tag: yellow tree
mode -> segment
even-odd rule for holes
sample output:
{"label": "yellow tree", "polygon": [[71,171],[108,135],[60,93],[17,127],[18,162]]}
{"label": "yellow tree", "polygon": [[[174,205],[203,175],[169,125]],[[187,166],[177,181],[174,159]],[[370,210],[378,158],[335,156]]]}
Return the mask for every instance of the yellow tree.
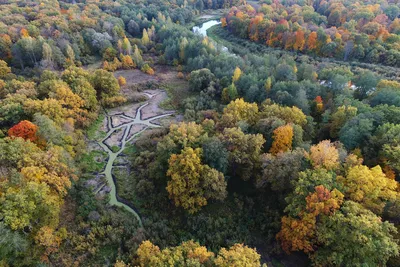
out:
{"label": "yellow tree", "polygon": [[126,80],[123,76],[119,76],[118,78],[118,82],[120,86],[122,86],[126,85]]}
{"label": "yellow tree", "polygon": [[138,262],[139,266],[145,267],[150,266],[212,266],[212,261],[214,258],[214,253],[208,251],[206,247],[200,246],[199,243],[198,243],[191,240],[183,242],[178,246],[174,247],[168,247],[162,250],[160,250],[158,246],[154,245],[149,241],[144,241],[139,247],[137,251],[138,258]]}
{"label": "yellow tree", "polygon": [[302,111],[302,110],[294,106],[292,107],[287,107],[281,106],[277,104],[272,103],[272,101],[268,99],[262,103],[261,107],[260,118],[265,118],[276,117],[283,120],[287,123],[292,123],[297,124],[304,127],[307,123],[307,117]]}
{"label": "yellow tree", "polygon": [[350,168],[346,177],[338,177],[338,181],[342,182],[346,188],[345,195],[352,200],[362,204],[376,213],[381,214],[387,201],[395,200],[398,195],[396,190],[398,185],[397,181],[387,178],[379,165],[370,169],[366,166],[362,165],[358,165]]}
{"label": "yellow tree", "polygon": [[221,120],[221,124],[226,127],[234,127],[240,121],[244,121],[252,125],[256,123],[258,119],[258,105],[255,103],[248,103],[243,100],[243,97],[230,102],[224,109],[223,114]]}
{"label": "yellow tree", "polygon": [[255,249],[250,248],[241,244],[236,244],[228,249],[222,248],[219,252],[217,257],[215,261],[215,266],[222,267],[240,266],[253,267],[257,267],[261,266],[260,261],[260,256]]}
{"label": "yellow tree", "polygon": [[2,60],[0,60],[0,79],[1,79],[5,78],[7,74],[11,73],[11,68],[9,67],[8,66],[6,62]]}
{"label": "yellow tree", "polygon": [[202,206],[207,205],[207,200],[211,198],[220,200],[226,197],[226,183],[223,174],[211,168],[207,165],[201,165],[201,156],[202,150],[199,148],[193,149],[189,147],[185,147],[180,154],[172,154],[168,162],[170,166],[166,174],[172,178],[167,185],[167,190],[171,199],[173,200],[176,206],[181,206],[191,214],[200,210]]}
{"label": "yellow tree", "polygon": [[280,152],[285,152],[291,149],[292,148],[293,132],[293,128],[291,125],[287,124],[288,125],[281,126],[277,128],[273,131],[273,140],[272,146],[269,153],[276,154]]}
{"label": "yellow tree", "polygon": [[233,74],[232,78],[232,82],[237,82],[239,79],[242,73],[240,68],[238,67],[236,67]]}
{"label": "yellow tree", "polygon": [[145,46],[148,46],[150,43],[150,39],[148,33],[146,29],[143,29],[143,33],[141,41],[143,42],[141,43]]}
{"label": "yellow tree", "polygon": [[131,56],[129,55],[121,55],[121,64],[123,69],[131,69],[136,67],[136,65]]}
{"label": "yellow tree", "polygon": [[266,92],[269,93],[272,87],[272,81],[271,77],[268,77],[264,85]]}
{"label": "yellow tree", "polygon": [[57,252],[61,243],[62,239],[66,237],[66,232],[65,228],[61,228],[60,231],[54,231],[54,229],[50,227],[47,226],[41,227],[35,237],[35,240],[37,244],[45,248],[44,254],[42,256],[42,261],[47,262],[48,262],[48,256],[52,253]]}
{"label": "yellow tree", "polygon": [[320,167],[324,168],[328,170],[333,170],[339,167],[339,152],[335,145],[328,140],[323,140],[325,141],[322,141],[316,145],[314,145],[310,148],[310,152],[307,156],[314,168],[318,168]]}

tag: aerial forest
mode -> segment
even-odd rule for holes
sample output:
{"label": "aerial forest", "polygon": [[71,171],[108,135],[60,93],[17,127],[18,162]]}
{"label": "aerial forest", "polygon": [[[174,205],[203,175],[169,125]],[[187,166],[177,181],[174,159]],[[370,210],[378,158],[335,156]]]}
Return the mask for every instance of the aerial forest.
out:
{"label": "aerial forest", "polygon": [[394,0],[102,0],[0,0],[0,267],[29,266],[193,267],[376,266],[400,267],[400,0]]}

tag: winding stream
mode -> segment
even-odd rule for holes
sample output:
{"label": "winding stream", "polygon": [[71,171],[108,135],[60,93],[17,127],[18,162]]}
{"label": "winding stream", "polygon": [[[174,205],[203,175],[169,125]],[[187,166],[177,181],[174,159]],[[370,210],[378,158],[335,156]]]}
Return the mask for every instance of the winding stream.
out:
{"label": "winding stream", "polygon": [[[108,158],[106,166],[104,170],[101,174],[104,174],[109,186],[111,187],[109,204],[112,205],[124,208],[134,215],[138,221],[140,226],[143,227],[141,218],[136,208],[118,196],[115,177],[113,177],[112,172],[114,163],[117,158],[123,151],[126,145],[147,129],[161,127],[161,126],[152,122],[157,119],[172,115],[172,113],[170,113],[154,116],[146,119],[142,119],[142,109],[148,105],[150,100],[157,94],[144,93],[149,97],[148,101],[140,106],[136,111],[135,117],[128,116],[124,112],[113,115],[106,115],[108,131],[106,135],[99,143],[103,150],[108,154]],[[106,142],[111,136],[119,130],[123,130],[123,136],[118,146],[118,150],[114,150],[107,145]],[[117,126],[113,126],[112,119],[114,117],[121,117],[126,121],[128,121]],[[145,126],[144,128],[138,131],[129,137],[129,134],[135,125]]]}
{"label": "winding stream", "polygon": [[193,32],[196,33],[203,35],[205,38],[207,35],[207,30],[213,26],[216,25],[220,24],[221,22],[217,20],[209,20],[211,21],[204,22],[202,25],[198,26],[194,26],[192,29]]}
{"label": "winding stream", "polygon": [[[218,20],[212,20],[205,22],[198,26],[194,26],[192,29],[193,32],[201,35],[205,37],[207,37],[207,30],[212,27],[222,23]],[[224,46],[213,40],[221,49],[221,50],[225,52],[229,52],[227,47]]]}

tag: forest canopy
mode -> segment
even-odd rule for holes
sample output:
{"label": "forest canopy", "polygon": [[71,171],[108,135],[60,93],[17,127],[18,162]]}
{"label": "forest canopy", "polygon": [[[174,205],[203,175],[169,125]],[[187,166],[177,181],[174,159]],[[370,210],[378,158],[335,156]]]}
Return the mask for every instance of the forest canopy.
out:
{"label": "forest canopy", "polygon": [[[138,0],[14,1],[0,1],[0,266],[312,266],[399,266],[400,188],[400,3],[396,1],[314,1]],[[194,32],[194,26],[203,27],[209,20],[215,25],[202,34]]]}

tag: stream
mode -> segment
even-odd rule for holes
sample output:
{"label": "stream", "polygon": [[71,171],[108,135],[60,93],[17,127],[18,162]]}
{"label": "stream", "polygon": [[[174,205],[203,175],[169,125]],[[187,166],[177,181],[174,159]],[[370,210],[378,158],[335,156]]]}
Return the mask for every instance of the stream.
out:
{"label": "stream", "polygon": [[[117,158],[124,150],[127,144],[134,140],[139,135],[147,129],[161,127],[161,126],[152,122],[153,121],[173,114],[169,113],[155,116],[146,119],[142,119],[142,109],[148,105],[150,100],[157,94],[151,94],[145,93],[145,95],[149,97],[149,100],[137,108],[135,116],[134,118],[123,113],[112,115],[106,115],[108,132],[104,138],[99,143],[103,150],[108,154],[108,158],[106,166],[104,170],[101,174],[105,175],[107,182],[111,189],[110,193],[110,199],[109,204],[114,206],[123,207],[135,216],[139,223],[140,227],[144,227],[140,215],[135,207],[119,197],[117,191],[115,178],[112,173],[114,163]],[[123,135],[116,151],[107,145],[106,142],[111,136],[119,130],[123,130]],[[118,117],[123,118],[126,122],[114,127],[111,119],[114,117]],[[144,126],[144,128],[136,132],[130,136],[129,135],[134,125]]]}
{"label": "stream", "polygon": [[[212,20],[205,22],[198,26],[194,26],[192,29],[193,32],[201,35],[205,37],[207,37],[207,30],[212,27],[222,23],[218,20]],[[220,44],[214,40],[213,40],[221,49],[224,52],[228,52],[228,48]]]}

